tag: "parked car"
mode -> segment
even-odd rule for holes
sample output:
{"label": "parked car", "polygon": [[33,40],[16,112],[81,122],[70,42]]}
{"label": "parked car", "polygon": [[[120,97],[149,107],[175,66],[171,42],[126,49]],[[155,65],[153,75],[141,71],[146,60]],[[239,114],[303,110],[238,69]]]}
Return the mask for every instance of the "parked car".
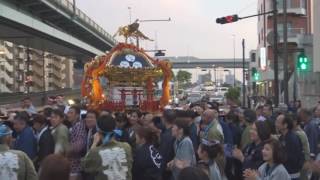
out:
{"label": "parked car", "polygon": [[191,103],[192,103],[196,102],[201,101],[202,97],[203,96],[199,93],[190,93],[187,98],[187,101]]}
{"label": "parked car", "polygon": [[216,96],[220,96],[221,94],[223,97],[228,90],[228,87],[218,87],[214,89],[214,93]]}
{"label": "parked car", "polygon": [[216,102],[220,104],[224,104],[224,96],[222,95],[218,95],[210,97],[209,101],[212,102]]}

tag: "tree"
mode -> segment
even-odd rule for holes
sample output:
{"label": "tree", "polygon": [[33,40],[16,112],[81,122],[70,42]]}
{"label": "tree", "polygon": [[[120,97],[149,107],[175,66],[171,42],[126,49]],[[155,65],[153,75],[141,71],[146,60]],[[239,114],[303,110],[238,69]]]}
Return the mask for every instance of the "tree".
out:
{"label": "tree", "polygon": [[192,74],[186,71],[180,70],[179,70],[176,76],[175,75],[175,80],[177,80],[179,85],[180,86],[178,87],[183,89],[189,87],[191,83],[191,80]]}
{"label": "tree", "polygon": [[192,74],[186,71],[180,70],[179,70],[176,76],[176,78],[180,85],[181,84],[185,84],[190,82],[191,80]]}
{"label": "tree", "polygon": [[239,104],[240,102],[239,98],[240,96],[240,90],[242,90],[238,87],[230,87],[226,93],[225,92],[225,97],[226,97],[228,102],[230,102],[227,104]]}

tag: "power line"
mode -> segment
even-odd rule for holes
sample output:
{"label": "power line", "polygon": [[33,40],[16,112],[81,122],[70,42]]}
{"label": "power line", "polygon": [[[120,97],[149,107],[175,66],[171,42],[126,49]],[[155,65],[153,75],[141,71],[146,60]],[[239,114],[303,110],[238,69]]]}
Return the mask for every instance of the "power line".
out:
{"label": "power line", "polygon": [[253,1],[249,3],[241,9],[239,10],[237,14],[239,14],[245,10],[246,10],[254,5],[258,4],[257,3],[257,0],[251,0]]}

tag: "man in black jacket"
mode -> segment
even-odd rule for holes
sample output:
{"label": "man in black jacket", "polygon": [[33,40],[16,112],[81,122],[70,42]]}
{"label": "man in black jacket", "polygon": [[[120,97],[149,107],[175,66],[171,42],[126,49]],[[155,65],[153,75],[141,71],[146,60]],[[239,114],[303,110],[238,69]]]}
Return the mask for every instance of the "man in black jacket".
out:
{"label": "man in black jacket", "polygon": [[[165,130],[163,131],[162,132],[160,136],[160,141],[159,152],[163,159],[163,164],[165,165],[173,159],[175,155],[174,150],[174,145],[175,139],[172,135],[172,131],[171,131],[174,121],[176,118],[176,114],[174,110],[165,110],[163,113],[162,121],[165,126]],[[162,175],[162,179],[170,179],[171,175],[172,175],[171,172],[166,170],[166,168],[165,166]]]}
{"label": "man in black jacket", "polygon": [[38,169],[43,159],[47,156],[53,153],[54,153],[54,147],[55,145],[53,137],[47,124],[47,122],[44,116],[40,115],[36,115],[34,118],[33,123],[33,128],[35,129],[36,133],[37,144],[38,146],[37,153],[37,157],[34,163],[35,163],[36,170],[37,169]]}
{"label": "man in black jacket", "polygon": [[302,168],[304,161],[304,156],[303,151],[302,144],[298,136],[294,133],[293,128],[293,121],[291,117],[290,116],[281,114],[277,117],[276,122],[276,126],[277,130],[281,133],[281,135],[279,139],[281,143],[284,147],[286,155],[286,160],[284,164],[284,165],[290,176],[292,180],[299,179],[300,177],[300,171]]}

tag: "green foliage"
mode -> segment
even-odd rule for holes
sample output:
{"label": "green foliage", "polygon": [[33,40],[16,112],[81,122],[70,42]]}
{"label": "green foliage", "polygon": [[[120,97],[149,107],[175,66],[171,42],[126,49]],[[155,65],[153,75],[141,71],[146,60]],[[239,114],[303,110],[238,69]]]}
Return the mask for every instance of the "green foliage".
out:
{"label": "green foliage", "polygon": [[225,94],[226,98],[233,101],[239,101],[240,93],[241,89],[238,87],[230,87],[226,93]]}
{"label": "green foliage", "polygon": [[176,80],[180,83],[178,84],[183,84],[190,83],[192,75],[192,74],[186,71],[180,70],[179,70],[176,76]]}
{"label": "green foliage", "polygon": [[192,74],[187,71],[179,70],[174,80],[177,81],[178,81],[179,87],[179,88],[183,89],[187,88],[191,86],[191,80]]}

